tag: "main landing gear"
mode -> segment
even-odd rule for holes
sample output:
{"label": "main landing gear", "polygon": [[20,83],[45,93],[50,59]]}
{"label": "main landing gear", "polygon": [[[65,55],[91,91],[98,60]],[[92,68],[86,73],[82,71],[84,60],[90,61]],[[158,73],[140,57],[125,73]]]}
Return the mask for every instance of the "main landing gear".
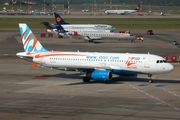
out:
{"label": "main landing gear", "polygon": [[151,83],[153,83],[153,80],[151,78],[152,74],[148,74],[149,80],[148,82]]}
{"label": "main landing gear", "polygon": [[94,42],[92,41],[94,40],[89,40],[90,43]]}
{"label": "main landing gear", "polygon": [[90,78],[88,77],[83,77],[83,82],[86,83],[90,82]]}

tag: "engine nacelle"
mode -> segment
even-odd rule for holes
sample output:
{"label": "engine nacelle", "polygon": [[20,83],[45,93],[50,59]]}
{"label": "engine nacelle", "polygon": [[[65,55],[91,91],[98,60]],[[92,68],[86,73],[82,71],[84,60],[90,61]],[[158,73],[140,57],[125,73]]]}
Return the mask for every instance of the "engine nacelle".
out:
{"label": "engine nacelle", "polygon": [[101,81],[105,81],[113,79],[112,78],[112,72],[108,70],[97,70],[87,73],[87,77],[88,77],[93,80]]}

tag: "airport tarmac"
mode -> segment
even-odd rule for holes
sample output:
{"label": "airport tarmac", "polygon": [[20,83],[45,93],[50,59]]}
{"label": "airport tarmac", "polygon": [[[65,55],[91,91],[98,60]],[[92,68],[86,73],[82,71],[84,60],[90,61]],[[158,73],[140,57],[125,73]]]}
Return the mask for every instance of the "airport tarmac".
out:
{"label": "airport tarmac", "polygon": [[[150,84],[148,82],[148,77],[145,75],[139,75],[138,78],[129,78],[114,76],[113,81],[103,82],[97,82],[93,81],[87,84],[82,82],[82,78],[84,74],[78,72],[53,70],[48,68],[40,67],[32,68],[30,63],[14,56],[16,53],[23,51],[21,39],[19,34],[19,30],[0,30],[1,39],[0,40],[0,61],[1,65],[0,74],[0,120],[42,120],[46,119],[55,120],[102,120],[145,120],[180,120],[180,73],[179,75],[180,67],[180,63],[173,63],[175,69],[172,73],[157,75],[153,75],[154,83]],[[74,51],[105,52],[118,52],[145,53],[155,54],[163,56],[180,55],[179,47],[171,44],[171,40],[177,40],[180,44],[180,36],[178,30],[154,30],[155,35],[149,36],[145,34],[146,30],[135,30],[130,30],[132,34],[142,34],[144,38],[144,42],[137,40],[134,42],[124,40],[108,39],[97,41],[94,43],[90,43],[81,39],[68,39],[64,38],[60,39],[56,36],[49,38],[40,38],[40,34],[43,30],[32,30],[45,48],[49,50],[68,51]]]}

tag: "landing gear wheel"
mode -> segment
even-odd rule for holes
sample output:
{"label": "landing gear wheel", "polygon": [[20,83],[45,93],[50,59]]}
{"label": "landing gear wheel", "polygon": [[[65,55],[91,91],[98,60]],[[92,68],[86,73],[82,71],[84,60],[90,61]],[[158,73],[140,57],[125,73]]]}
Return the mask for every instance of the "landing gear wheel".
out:
{"label": "landing gear wheel", "polygon": [[86,77],[83,77],[83,82],[88,83],[86,82],[90,82],[90,78]]}
{"label": "landing gear wheel", "polygon": [[148,74],[149,80],[148,82],[150,83],[154,83],[153,82],[152,78],[151,80],[152,74]]}
{"label": "landing gear wheel", "polygon": [[153,83],[153,80],[151,79],[149,79],[149,83]]}
{"label": "landing gear wheel", "polygon": [[89,40],[90,43],[94,42],[92,41],[94,40]]}

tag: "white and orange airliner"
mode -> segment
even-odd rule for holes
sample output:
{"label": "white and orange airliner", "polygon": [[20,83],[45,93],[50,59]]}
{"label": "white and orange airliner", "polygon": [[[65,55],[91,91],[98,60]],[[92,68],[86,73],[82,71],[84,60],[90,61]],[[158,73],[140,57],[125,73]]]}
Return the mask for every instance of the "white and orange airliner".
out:
{"label": "white and orange airliner", "polygon": [[112,79],[113,75],[113,74],[125,76],[136,76],[139,74],[146,74],[150,77],[149,82],[153,82],[154,81],[150,78],[154,74],[160,74],[167,73],[173,71],[174,67],[173,65],[164,60],[165,59],[160,56],[151,54],[140,54],[132,53],[134,54],[128,53],[109,53],[87,52],[68,52],[50,51],[46,50],[40,43],[36,37],[34,35],[28,26],[24,23],[19,23],[20,34],[21,34],[23,46],[24,48],[24,52],[20,52],[16,54],[19,57],[32,62],[37,65],[43,66],[55,69],[73,70],[86,72],[86,76],[83,79],[84,82],[89,82],[90,80],[101,81],[107,81]]}

